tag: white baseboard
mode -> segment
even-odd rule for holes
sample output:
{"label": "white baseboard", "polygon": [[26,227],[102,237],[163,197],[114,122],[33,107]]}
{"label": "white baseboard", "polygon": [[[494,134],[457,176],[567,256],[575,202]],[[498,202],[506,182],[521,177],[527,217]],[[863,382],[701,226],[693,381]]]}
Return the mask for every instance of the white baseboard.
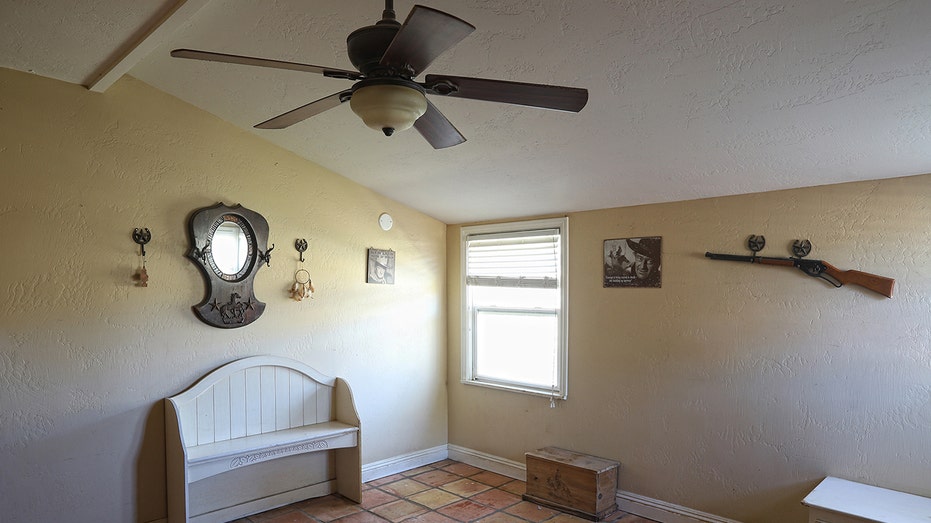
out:
{"label": "white baseboard", "polygon": [[619,510],[664,523],[741,523],[741,522],[702,512],[659,500],[624,491],[617,491],[616,500]]}
{"label": "white baseboard", "polygon": [[[451,444],[411,453],[363,465],[362,470],[362,481],[366,482],[410,470],[448,458],[526,482],[526,464]],[[701,512],[659,500],[624,491],[617,491],[616,498],[618,508],[623,511],[663,523],[741,523],[741,522]],[[167,519],[160,519],[149,523],[167,523]]]}
{"label": "white baseboard", "polygon": [[436,447],[386,459],[380,461],[362,465],[362,483],[378,479],[409,470],[431,463],[447,459],[448,455],[448,445],[441,445]]}
{"label": "white baseboard", "polygon": [[525,464],[495,456],[481,452],[450,444],[448,447],[448,458],[458,461],[522,481],[526,481],[526,468]]}
{"label": "white baseboard", "polygon": [[[741,522],[701,512],[662,501],[619,490],[616,495],[616,501],[620,510],[663,523],[741,523]],[[466,448],[450,444],[448,448],[448,458],[526,482],[526,468],[525,464]]]}

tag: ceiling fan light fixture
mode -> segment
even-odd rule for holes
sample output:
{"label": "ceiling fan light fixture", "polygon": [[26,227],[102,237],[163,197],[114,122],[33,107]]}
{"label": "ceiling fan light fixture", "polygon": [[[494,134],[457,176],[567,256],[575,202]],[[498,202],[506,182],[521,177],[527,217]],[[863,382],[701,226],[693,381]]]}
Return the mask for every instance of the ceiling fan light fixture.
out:
{"label": "ceiling fan light fixture", "polygon": [[370,128],[383,132],[386,136],[390,136],[396,131],[402,131],[410,128],[427,110],[427,102],[423,93],[414,88],[401,85],[387,84],[373,84],[355,89],[350,100],[350,107],[363,121]]}
{"label": "ceiling fan light fixture", "polygon": [[278,115],[254,126],[259,129],[283,129],[348,102],[353,110],[368,126],[389,136],[413,126],[434,149],[441,149],[464,143],[466,139],[436,106],[427,101],[425,95],[444,96],[564,111],[579,112],[588,102],[587,89],[470,77],[426,74],[422,83],[414,80],[441,55],[475,30],[474,26],[450,14],[421,5],[414,5],[403,24],[398,22],[392,0],[385,0],[385,7],[380,22],[351,31],[346,40],[347,54],[356,71],[295,62],[188,49],[174,49],[170,55],[174,57],[314,73],[330,78],[354,81],[353,86]]}

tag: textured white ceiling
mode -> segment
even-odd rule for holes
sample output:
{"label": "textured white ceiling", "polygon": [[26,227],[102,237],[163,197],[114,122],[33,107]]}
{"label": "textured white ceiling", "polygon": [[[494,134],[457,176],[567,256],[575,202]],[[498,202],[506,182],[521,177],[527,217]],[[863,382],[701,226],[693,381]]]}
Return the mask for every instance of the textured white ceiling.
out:
{"label": "textured white ceiling", "polygon": [[[478,29],[431,65],[426,72],[585,87],[591,92],[588,105],[578,115],[460,99],[430,98],[469,140],[465,144],[435,151],[413,130],[387,137],[366,128],[346,104],[285,130],[254,130],[251,125],[352,85],[348,82],[312,74],[170,58],[171,48],[190,48],[352,69],[344,50],[347,33],[381,19],[381,0],[200,0],[200,4],[171,18],[171,28],[148,40],[144,55],[130,62],[129,74],[386,195],[448,223],[653,203],[931,172],[931,0],[516,0],[419,0],[474,24]],[[87,85],[170,11],[175,2],[146,0],[4,1],[0,5],[0,65]],[[414,3],[397,0],[394,7],[402,21]]]}

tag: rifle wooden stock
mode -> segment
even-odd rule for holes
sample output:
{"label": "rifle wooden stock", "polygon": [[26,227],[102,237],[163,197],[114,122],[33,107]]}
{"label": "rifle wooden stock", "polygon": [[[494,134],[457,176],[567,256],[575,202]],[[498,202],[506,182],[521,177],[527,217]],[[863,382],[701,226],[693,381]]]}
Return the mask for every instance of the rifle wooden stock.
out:
{"label": "rifle wooden stock", "polygon": [[822,263],[826,268],[824,272],[844,284],[857,285],[891,298],[892,298],[895,281],[894,279],[855,270],[841,270],[822,260]]}

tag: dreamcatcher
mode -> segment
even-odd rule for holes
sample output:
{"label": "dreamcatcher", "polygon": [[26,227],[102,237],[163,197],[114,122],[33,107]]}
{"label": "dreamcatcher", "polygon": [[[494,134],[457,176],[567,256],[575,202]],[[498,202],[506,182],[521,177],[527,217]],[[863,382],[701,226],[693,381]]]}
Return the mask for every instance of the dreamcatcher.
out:
{"label": "dreamcatcher", "polygon": [[296,271],[294,276],[295,280],[290,289],[290,297],[296,301],[301,301],[306,298],[312,299],[315,291],[309,271],[303,267],[304,259],[303,254],[307,247],[307,240],[300,239],[295,241],[295,248],[299,251],[300,255],[301,268]]}

